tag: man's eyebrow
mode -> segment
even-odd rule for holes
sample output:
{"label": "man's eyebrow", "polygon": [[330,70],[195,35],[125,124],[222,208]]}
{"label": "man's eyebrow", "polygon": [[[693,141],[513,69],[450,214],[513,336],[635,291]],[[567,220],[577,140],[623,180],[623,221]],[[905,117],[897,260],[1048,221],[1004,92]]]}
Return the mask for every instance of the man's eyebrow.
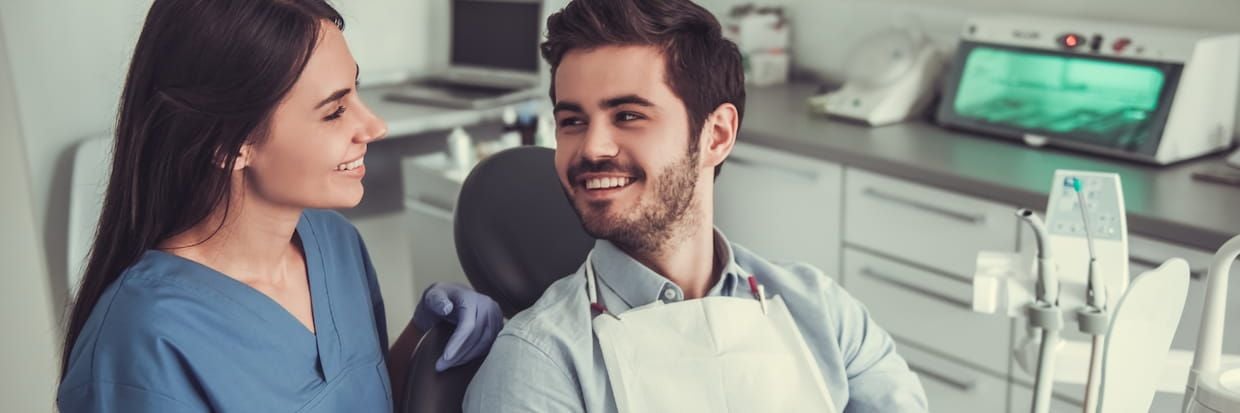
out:
{"label": "man's eyebrow", "polygon": [[622,96],[604,99],[599,104],[604,108],[612,108],[628,104],[632,104],[645,107],[652,107],[655,105],[648,100],[637,95],[626,95]]}
{"label": "man's eyebrow", "polygon": [[555,104],[553,109],[553,113],[558,113],[564,111],[572,112],[576,112],[580,113],[584,111],[581,105],[573,102],[559,102]]}

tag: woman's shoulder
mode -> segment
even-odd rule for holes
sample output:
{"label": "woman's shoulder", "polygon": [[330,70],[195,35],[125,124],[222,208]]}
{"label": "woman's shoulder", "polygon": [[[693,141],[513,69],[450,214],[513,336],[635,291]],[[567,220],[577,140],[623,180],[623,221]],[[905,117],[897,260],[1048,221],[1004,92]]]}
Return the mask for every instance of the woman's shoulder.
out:
{"label": "woman's shoulder", "polygon": [[149,250],[133,265],[126,269],[99,299],[76,341],[62,388],[68,388],[97,380],[102,380],[137,386],[145,386],[152,383],[136,383],[146,378],[141,372],[160,366],[176,366],[179,359],[178,343],[197,341],[200,337],[193,331],[195,323],[211,323],[211,320],[196,318],[195,314],[211,316],[208,307],[218,306],[219,295],[184,281],[200,270],[170,254]]}

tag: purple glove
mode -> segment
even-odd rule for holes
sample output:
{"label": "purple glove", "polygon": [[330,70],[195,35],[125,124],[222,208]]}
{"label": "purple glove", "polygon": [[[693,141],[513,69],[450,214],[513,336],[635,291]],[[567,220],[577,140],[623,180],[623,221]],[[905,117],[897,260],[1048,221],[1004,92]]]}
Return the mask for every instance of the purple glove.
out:
{"label": "purple glove", "polygon": [[462,285],[454,283],[434,283],[425,291],[413,317],[414,326],[424,333],[442,320],[456,325],[456,329],[450,338],[440,359],[436,361],[436,370],[440,372],[485,356],[503,325],[503,315],[497,303],[490,298]]}

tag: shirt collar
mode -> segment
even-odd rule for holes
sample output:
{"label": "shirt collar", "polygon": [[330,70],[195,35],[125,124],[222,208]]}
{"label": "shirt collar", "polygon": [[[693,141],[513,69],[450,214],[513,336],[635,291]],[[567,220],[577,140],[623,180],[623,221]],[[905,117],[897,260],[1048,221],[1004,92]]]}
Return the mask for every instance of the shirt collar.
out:
{"label": "shirt collar", "polygon": [[[639,307],[660,300],[669,303],[684,300],[683,290],[677,285],[633,258],[609,241],[599,238],[594,246],[591,257],[596,275],[600,283],[605,285],[631,308]],[[736,262],[732,247],[724,235],[716,228],[714,232],[715,255],[722,258],[724,263],[719,279],[708,292],[706,296],[729,296],[734,295],[738,286],[744,285],[744,273]]]}

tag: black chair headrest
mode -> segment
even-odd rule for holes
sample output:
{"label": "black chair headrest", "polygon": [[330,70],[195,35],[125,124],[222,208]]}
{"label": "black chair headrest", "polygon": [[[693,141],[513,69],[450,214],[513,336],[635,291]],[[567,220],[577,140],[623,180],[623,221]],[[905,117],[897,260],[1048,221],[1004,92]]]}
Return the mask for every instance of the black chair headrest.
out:
{"label": "black chair headrest", "polygon": [[531,306],[551,283],[576,271],[595,242],[584,230],[559,181],[554,166],[554,150],[541,147],[519,147],[496,154],[479,163],[472,171],[462,186],[455,213],[455,238],[457,254],[466,275],[476,290],[495,299],[508,317]]}
{"label": "black chair headrest", "polygon": [[436,361],[441,357],[448,341],[455,329],[453,325],[441,321],[424,333],[414,350],[404,390],[405,400],[401,411],[405,413],[450,413],[461,412],[465,393],[471,380],[481,366],[483,359],[479,358],[471,362],[452,368],[440,373],[435,370]]}

